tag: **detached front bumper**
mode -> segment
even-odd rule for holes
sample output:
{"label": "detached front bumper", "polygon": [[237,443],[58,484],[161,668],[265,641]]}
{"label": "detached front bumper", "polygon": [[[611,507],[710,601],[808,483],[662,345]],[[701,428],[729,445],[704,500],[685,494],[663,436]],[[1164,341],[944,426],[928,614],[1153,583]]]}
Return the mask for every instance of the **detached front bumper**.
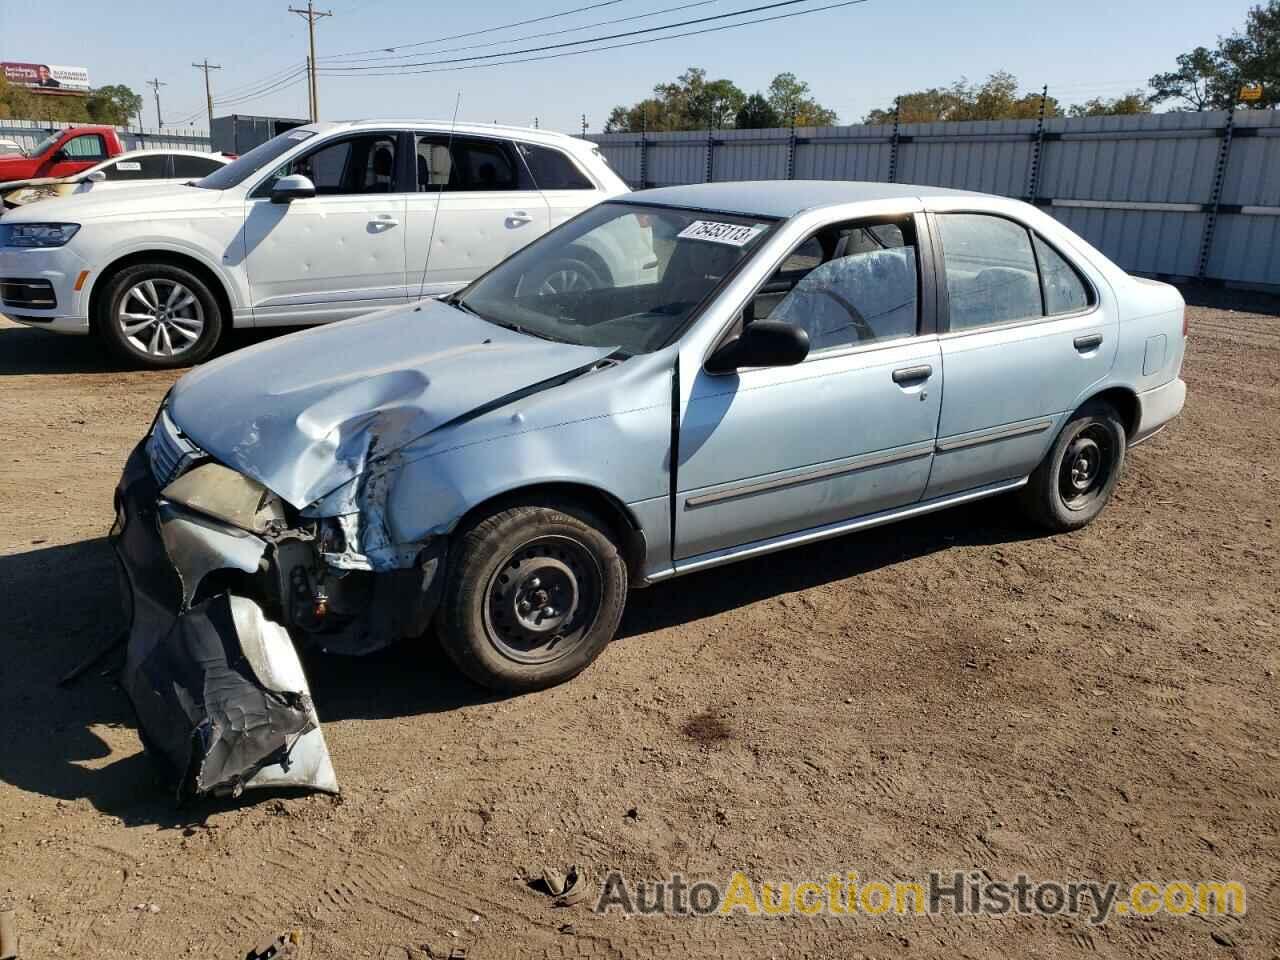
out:
{"label": "detached front bumper", "polygon": [[117,518],[110,539],[119,561],[129,634],[123,684],[137,712],[144,746],[169,772],[181,797],[210,794],[237,794],[244,789],[268,786],[299,786],[337,793],[337,782],[302,667],[288,632],[253,600],[226,590],[200,590],[206,575],[219,569],[255,573],[268,547],[266,540],[163,501],[143,442],[131,454],[116,493]]}

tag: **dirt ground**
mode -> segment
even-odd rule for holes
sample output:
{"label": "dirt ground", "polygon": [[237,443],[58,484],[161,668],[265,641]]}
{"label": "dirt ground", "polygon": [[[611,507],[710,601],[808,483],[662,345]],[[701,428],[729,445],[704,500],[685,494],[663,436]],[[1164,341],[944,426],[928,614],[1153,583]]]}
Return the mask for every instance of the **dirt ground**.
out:
{"label": "dirt ground", "polygon": [[[402,647],[363,661],[308,656],[306,665],[343,791],[341,797],[261,795],[176,808],[154,780],[109,658],[67,690],[55,681],[121,628],[106,532],[117,474],[174,375],[114,372],[93,343],[0,324],[0,899],[16,907],[24,957],[241,957],[265,937],[300,929],[302,958],[415,958],[465,947],[467,960],[516,957],[1280,957],[1280,610],[1277,494],[1280,490],[1280,301],[1193,292],[1184,417],[1131,455],[1115,500],[1094,525],[1073,536],[1032,535],[1000,500],[683,579],[632,594],[620,639],[575,682],[540,694],[496,700],[461,679],[438,649]],[[1156,880],[1238,879],[1249,889],[1245,919],[1119,918],[1099,927],[1065,918],[674,919],[593,915],[587,903],[560,909],[519,879],[525,869],[573,862],[595,879],[616,868],[631,877],[798,879],[856,870],[863,879],[918,879],[931,869],[981,871],[993,878]]]}

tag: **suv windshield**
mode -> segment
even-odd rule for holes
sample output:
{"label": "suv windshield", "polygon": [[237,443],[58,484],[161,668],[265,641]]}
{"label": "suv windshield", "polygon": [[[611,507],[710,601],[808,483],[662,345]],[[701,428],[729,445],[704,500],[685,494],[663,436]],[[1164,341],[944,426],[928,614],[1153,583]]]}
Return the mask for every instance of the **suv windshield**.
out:
{"label": "suv windshield", "polygon": [[313,131],[295,129],[280,134],[254,148],[237,159],[200,180],[196,181],[193,185],[200,188],[222,190],[238,185],[250,176],[299,144],[315,135]]}
{"label": "suv windshield", "polygon": [[581,345],[617,347],[629,355],[660,349],[680,333],[697,307],[756,249],[773,225],[773,221],[729,214],[607,202],[593,208],[507,259],[449,301],[491,322],[548,339]]}

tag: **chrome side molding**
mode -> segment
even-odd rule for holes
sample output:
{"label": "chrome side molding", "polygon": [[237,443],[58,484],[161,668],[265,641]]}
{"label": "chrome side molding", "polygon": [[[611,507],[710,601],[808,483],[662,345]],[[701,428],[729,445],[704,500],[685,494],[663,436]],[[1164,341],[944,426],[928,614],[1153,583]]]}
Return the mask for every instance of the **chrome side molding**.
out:
{"label": "chrome side molding", "polygon": [[908,445],[892,450],[858,456],[834,465],[826,465],[806,471],[768,480],[749,482],[725,489],[687,497],[683,503],[686,510],[769,491],[809,483],[871,468],[918,458],[932,454],[934,449],[933,441]]}
{"label": "chrome side molding", "polygon": [[1027,476],[1015,480],[1003,481],[948,496],[780,536],[675,561],[673,570],[669,572],[665,570],[648,578],[652,582],[721,565],[727,563],[886,524],[996,495],[1022,487],[1028,482]]}
{"label": "chrome side molding", "polygon": [[1054,421],[1051,417],[1017,424],[1008,425],[980,432],[937,441],[936,448],[938,453],[944,453],[990,442],[1043,432],[1051,427]]}

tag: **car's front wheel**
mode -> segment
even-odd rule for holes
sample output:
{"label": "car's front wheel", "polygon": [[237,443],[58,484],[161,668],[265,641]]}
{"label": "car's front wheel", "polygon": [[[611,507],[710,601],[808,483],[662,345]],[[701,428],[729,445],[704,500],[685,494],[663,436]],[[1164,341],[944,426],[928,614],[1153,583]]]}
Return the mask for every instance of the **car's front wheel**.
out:
{"label": "car's front wheel", "polygon": [[1110,404],[1102,401],[1091,401],[1078,409],[1063,428],[1049,452],[1019,493],[1023,509],[1030,519],[1047,529],[1060,532],[1079,529],[1094,519],[1102,510],[1111,497],[1123,467],[1127,440],[1126,429],[1117,412]]}
{"label": "car's front wheel", "polygon": [[171,264],[141,264],[125,268],[111,278],[100,302],[95,328],[121,360],[131,366],[164,369],[196,364],[207,358],[215,348],[222,332],[223,318],[216,298],[202,279],[190,271]]}
{"label": "car's front wheel", "polygon": [[508,691],[536,690],[566,681],[588,666],[614,637],[624,609],[628,582],[626,564],[606,525],[591,512],[571,503],[511,506],[484,519],[463,533],[451,552],[438,623],[441,644],[460,669],[474,681],[491,688]]}

